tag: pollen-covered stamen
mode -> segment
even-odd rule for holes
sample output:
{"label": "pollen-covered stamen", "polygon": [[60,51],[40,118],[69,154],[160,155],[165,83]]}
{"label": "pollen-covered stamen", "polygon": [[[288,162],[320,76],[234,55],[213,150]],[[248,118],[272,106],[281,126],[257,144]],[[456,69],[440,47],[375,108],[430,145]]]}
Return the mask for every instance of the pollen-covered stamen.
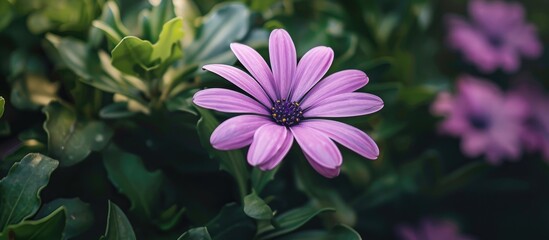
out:
{"label": "pollen-covered stamen", "polygon": [[273,107],[271,109],[272,116],[275,121],[279,124],[285,126],[292,126],[297,124],[303,120],[303,113],[301,108],[298,102],[292,102],[286,101],[286,98],[281,100],[276,100]]}

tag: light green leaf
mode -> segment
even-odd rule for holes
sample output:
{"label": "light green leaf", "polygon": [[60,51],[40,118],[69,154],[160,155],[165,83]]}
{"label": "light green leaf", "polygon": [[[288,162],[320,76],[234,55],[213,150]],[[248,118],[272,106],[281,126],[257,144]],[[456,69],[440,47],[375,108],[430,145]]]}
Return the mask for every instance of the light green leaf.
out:
{"label": "light green leaf", "polygon": [[0,235],[0,240],[8,240],[19,239],[30,240],[61,239],[65,225],[65,221],[66,215],[64,207],[60,207],[49,215],[39,220],[32,220],[34,221],[27,220],[15,225],[11,225],[6,228]]}
{"label": "light green leaf", "polygon": [[4,112],[5,100],[4,98],[0,96],[0,117],[2,117]]}
{"label": "light green leaf", "polygon": [[181,48],[179,41],[183,37],[182,26],[182,18],[174,18],[164,24],[158,40],[154,45],[150,42],[146,40],[142,40],[133,36],[128,36],[122,39],[112,51],[112,65],[122,72],[136,76],[146,76],[146,73],[160,67],[161,72],[171,63],[182,55]]}
{"label": "light green leaf", "polygon": [[177,58],[181,57],[181,54],[179,42],[183,36],[183,22],[181,18],[174,18],[164,24],[160,33],[158,40],[153,47],[153,51],[151,56],[151,60],[158,61],[155,59],[160,59],[160,62],[166,62],[170,58]]}
{"label": "light green leaf", "polygon": [[181,235],[177,240],[210,240],[212,239],[206,227],[200,227],[196,228],[190,229]]}
{"label": "light green leaf", "polygon": [[83,160],[93,151],[98,151],[103,149],[108,143],[114,132],[104,122],[84,120],[79,119],[74,111],[58,102],[52,102],[42,110],[46,115],[46,120],[43,126],[48,135],[48,147],[50,154],[60,160],[61,166],[71,166]]}
{"label": "light green leaf", "polygon": [[65,220],[65,226],[62,239],[67,239],[75,237],[89,229],[93,224],[94,220],[94,216],[89,204],[84,202],[77,198],[73,198],[69,199],[65,198],[60,198],[55,200],[44,205],[38,212],[34,218],[41,218],[46,216],[61,207],[65,208],[66,213],[67,217]]}
{"label": "light green leaf", "polygon": [[153,62],[151,60],[151,55],[153,51],[153,45],[149,41],[143,40],[133,36],[127,36],[122,39],[116,46],[112,51],[112,65],[122,72],[133,75],[138,76],[143,76],[145,72],[153,69],[159,66],[160,62],[159,61]]}
{"label": "light green leaf", "polygon": [[6,177],[0,180],[0,229],[4,229],[7,225],[16,224],[34,215],[40,207],[41,200],[39,196],[41,190],[48,184],[51,173],[58,167],[59,162],[43,155],[31,153],[25,156],[21,161],[14,164]]}
{"label": "light green leaf", "polygon": [[227,3],[216,5],[209,14],[204,17],[204,21],[198,31],[197,38],[186,50],[185,63],[196,63],[200,65],[204,63],[228,63],[233,62],[235,58],[230,51],[230,43],[242,40],[250,30],[250,10],[244,5],[240,3]]}
{"label": "light green leaf", "polygon": [[272,218],[273,214],[273,212],[270,207],[266,204],[264,200],[259,197],[255,192],[250,193],[252,194],[247,195],[244,199],[244,211],[249,217],[260,220],[267,220]]}
{"label": "light green leaf", "polygon": [[195,106],[201,116],[197,123],[197,127],[198,133],[202,146],[208,150],[210,156],[220,160],[220,168],[227,171],[229,173],[235,178],[238,185],[240,194],[243,199],[246,194],[248,187],[247,181],[249,177],[248,170],[246,166],[246,161],[241,150],[220,151],[213,148],[209,140],[211,135],[215,129],[219,125],[219,121],[214,117],[211,111]]}
{"label": "light green leaf", "polygon": [[108,211],[106,233],[99,239],[104,240],[135,240],[136,237],[131,224],[126,216],[122,210],[115,204],[110,201],[109,200]]}
{"label": "light green leaf", "polygon": [[131,205],[130,211],[134,212],[138,216],[144,219],[151,219],[156,215],[155,208],[158,206],[165,177],[162,172],[158,170],[151,172],[147,170],[138,156],[122,151],[112,144],[103,152],[103,161],[109,178],[115,187],[123,194],[130,199]]}
{"label": "light green leaf", "polygon": [[268,239],[272,238],[288,233],[297,229],[305,224],[309,221],[314,217],[321,213],[329,211],[335,211],[331,208],[325,208],[319,209],[311,205],[306,205],[306,206],[294,209],[279,215],[275,217],[272,221],[274,229],[267,231],[263,233],[261,239]]}

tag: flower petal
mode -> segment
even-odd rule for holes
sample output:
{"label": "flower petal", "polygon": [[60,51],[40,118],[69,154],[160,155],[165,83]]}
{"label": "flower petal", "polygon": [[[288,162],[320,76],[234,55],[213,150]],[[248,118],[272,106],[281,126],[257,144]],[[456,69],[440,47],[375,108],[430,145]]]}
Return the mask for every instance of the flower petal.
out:
{"label": "flower petal", "polygon": [[313,128],[307,126],[303,124],[299,124],[290,128],[297,142],[305,154],[320,167],[330,169],[336,169],[340,167],[342,163],[342,156],[340,152],[334,142],[325,134]]}
{"label": "flower petal", "polygon": [[365,73],[361,71],[357,70],[343,70],[330,75],[324,79],[314,86],[301,102],[302,108],[307,108],[314,104],[322,99],[344,93],[348,93],[353,92],[359,89],[364,86],[368,83],[369,79]]}
{"label": "flower petal", "polygon": [[247,74],[241,70],[232,66],[220,64],[209,64],[211,65],[206,65],[202,68],[214,73],[226,79],[249,94],[255,98],[266,107],[271,107],[272,103],[268,96],[266,94],[261,86],[251,77]]}
{"label": "flower petal", "polygon": [[271,122],[268,117],[255,115],[241,115],[229,119],[220,124],[214,131],[210,137],[210,141],[214,148],[221,150],[232,150],[242,148],[251,144],[252,142],[255,131],[260,127]]}
{"label": "flower petal", "polygon": [[276,88],[278,89],[277,96],[280,99],[288,97],[289,93],[295,73],[297,64],[296,51],[294,44],[289,34],[284,29],[274,29],[271,33],[269,40],[269,49],[270,61]]}
{"label": "flower petal", "polygon": [[324,167],[315,162],[308,154],[304,153],[305,156],[307,160],[313,168],[316,171],[325,177],[329,178],[333,178],[339,175],[340,173],[340,167],[337,167],[333,169]]}
{"label": "flower petal", "polygon": [[271,122],[262,126],[256,130],[254,134],[252,143],[248,151],[247,158],[249,164],[253,166],[269,166],[272,159],[280,156],[276,154],[282,153],[285,149],[287,144],[287,135],[290,134],[286,127]]}
{"label": "flower petal", "polygon": [[370,159],[376,159],[379,155],[379,149],[377,145],[374,140],[361,130],[349,125],[339,122],[331,120],[317,119],[307,120],[301,123],[301,124],[315,129],[322,132],[335,141],[348,148],[354,151],[364,157]]}
{"label": "flower petal", "polygon": [[377,96],[371,94],[354,92],[352,93],[345,93],[326,98],[304,111],[304,117],[348,117],[364,115],[376,112],[383,108],[383,101]]}
{"label": "flower petal", "polygon": [[324,75],[327,72],[331,65],[334,57],[334,53],[332,49],[328,47],[319,46],[312,49],[307,52],[301,59],[298,64],[293,85],[293,92],[291,93],[293,101],[299,101]]}
{"label": "flower petal", "polygon": [[283,142],[281,147],[271,159],[258,166],[259,168],[260,169],[264,171],[268,171],[273,169],[280,164],[280,163],[287,154],[289,151],[293,143],[294,138],[292,134],[288,133],[285,139],[281,141]]}
{"label": "flower petal", "polygon": [[193,102],[199,106],[205,108],[214,110],[222,112],[235,113],[253,113],[257,114],[270,115],[269,111],[262,105],[260,103],[245,95],[231,90],[215,88],[212,88],[199,91],[193,95]]}
{"label": "flower petal", "polygon": [[248,46],[242,44],[236,43],[232,43],[230,46],[233,52],[242,64],[259,83],[268,95],[273,101],[277,98],[276,94],[277,90],[275,89],[273,77],[271,70],[265,61],[259,53],[252,48]]}

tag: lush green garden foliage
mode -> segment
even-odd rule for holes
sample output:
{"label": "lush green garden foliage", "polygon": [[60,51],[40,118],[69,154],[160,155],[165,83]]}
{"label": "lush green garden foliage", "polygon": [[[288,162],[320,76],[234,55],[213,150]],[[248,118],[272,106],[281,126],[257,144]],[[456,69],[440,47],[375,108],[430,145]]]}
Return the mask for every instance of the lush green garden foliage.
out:
{"label": "lush green garden foliage", "polygon": [[[406,238],[402,226],[417,228],[423,220],[441,219],[456,227],[450,234],[461,234],[478,239],[549,239],[549,145],[529,149],[527,144],[516,145],[518,156],[503,156],[495,165],[488,152],[470,154],[459,134],[447,134],[438,127],[446,116],[433,110],[439,92],[459,93],[458,80],[465,75],[481,78],[507,94],[511,94],[526,82],[539,90],[549,87],[549,55],[542,51],[534,57],[520,58],[520,66],[485,70],[448,43],[450,14],[468,18],[468,1],[400,0],[255,0],[233,1],[203,0],[0,0],[0,158],[0,239],[381,239]],[[193,103],[193,95],[199,90],[218,87],[241,91],[222,77],[201,69],[205,64],[226,64],[245,69],[232,52],[230,44],[236,42],[253,47],[269,62],[269,37],[272,29],[285,29],[292,37],[299,58],[316,46],[332,47],[335,58],[326,75],[348,69],[357,69],[368,74],[369,83],[356,92],[372,93],[384,100],[383,109],[374,114],[336,119],[368,133],[381,149],[377,160],[369,160],[338,144],[344,161],[339,176],[327,179],[312,168],[296,142],[278,166],[266,172],[248,164],[247,148],[225,151],[214,149],[209,138],[219,124],[234,116],[200,107]],[[549,3],[522,0],[526,21],[536,28],[536,37],[547,50],[549,43]],[[539,117],[546,120],[541,138],[549,143],[549,118]],[[549,100],[531,112],[549,114]]]}

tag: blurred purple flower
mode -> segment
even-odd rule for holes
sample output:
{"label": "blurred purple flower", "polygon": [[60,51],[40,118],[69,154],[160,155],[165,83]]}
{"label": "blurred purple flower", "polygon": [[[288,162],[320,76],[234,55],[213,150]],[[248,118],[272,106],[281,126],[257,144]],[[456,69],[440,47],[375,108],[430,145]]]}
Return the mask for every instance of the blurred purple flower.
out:
{"label": "blurred purple flower", "polygon": [[261,56],[253,49],[245,45],[234,43],[230,46],[236,56],[252,76],[232,66],[217,64],[205,65],[204,69],[217,74],[226,79],[248,93],[251,97],[231,90],[215,88],[200,91],[195,94],[193,100],[198,106],[223,112],[245,114],[229,119],[218,126],[212,134],[210,141],[214,148],[221,150],[229,150],[241,148],[251,144],[247,156],[248,163],[263,170],[270,170],[278,165],[292,146],[294,138],[300,146],[306,158],[315,170],[326,177],[334,177],[339,175],[342,156],[333,140],[369,159],[376,159],[380,153],[376,144],[367,134],[356,128],[340,122],[319,118],[349,117],[375,113],[383,107],[383,100],[372,94],[353,92],[368,83],[368,77],[360,70],[346,70],[337,72],[320,81],[331,65],[334,54],[331,48],[321,46],[313,48],[302,57],[298,65],[295,47],[291,38],[285,30],[277,29],[271,33],[269,41],[270,68]]}
{"label": "blurred purple flower", "polygon": [[454,222],[446,220],[442,220],[424,219],[417,228],[407,225],[402,225],[397,228],[397,232],[399,239],[406,240],[471,240],[474,238],[460,234],[458,226]]}
{"label": "blurred purple flower", "polygon": [[526,117],[528,112],[526,104],[521,98],[514,95],[506,95],[496,86],[489,82],[469,76],[461,76],[457,84],[457,94],[453,96],[447,92],[440,93],[432,106],[433,114],[446,117],[439,127],[441,132],[462,138],[461,147],[464,154],[470,157],[474,157],[484,153],[491,164],[499,164],[504,158],[516,160],[521,152],[520,136],[522,129],[522,123]]}
{"label": "blurred purple flower", "polygon": [[535,26],[526,22],[524,10],[522,6],[518,3],[510,3],[499,1],[472,0],[469,4],[469,14],[472,19],[471,23],[461,17],[452,15],[448,17],[447,22],[449,29],[449,34],[448,39],[450,46],[461,51],[466,59],[474,64],[484,72],[490,72],[495,70],[500,67],[507,72],[512,72],[519,68],[521,55],[528,58],[534,58],[539,56],[543,51],[542,46],[538,38]]}
{"label": "blurred purple flower", "polygon": [[549,162],[549,97],[545,96],[541,90],[541,87],[531,83],[527,83],[518,87],[513,93],[522,98],[526,101],[530,111],[527,118],[525,119],[523,131],[521,136],[525,147],[527,151],[540,151]]}

